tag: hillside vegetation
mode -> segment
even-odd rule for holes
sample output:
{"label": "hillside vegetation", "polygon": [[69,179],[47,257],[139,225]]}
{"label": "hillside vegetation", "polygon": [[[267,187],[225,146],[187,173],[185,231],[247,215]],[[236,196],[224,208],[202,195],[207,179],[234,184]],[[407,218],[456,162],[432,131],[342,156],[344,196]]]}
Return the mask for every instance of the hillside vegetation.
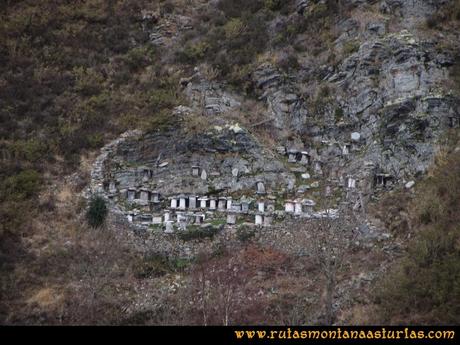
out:
{"label": "hillside vegetation", "polygon": [[6,2],[1,8],[0,41],[0,148],[2,163],[0,169],[1,234],[19,232],[25,214],[22,210],[27,209],[30,216],[38,206],[34,200],[43,185],[50,181],[44,176],[68,174],[78,167],[82,153],[102,146],[110,137],[132,128],[145,127],[166,109],[170,109],[177,103],[176,80],[162,69],[157,52],[147,42],[147,34],[142,31],[139,23],[141,10],[147,6],[147,1],[107,1],[94,0],[81,2],[31,1]]}
{"label": "hillside vegetation", "polygon": [[[429,324],[458,324],[460,320],[460,216],[458,211],[460,203],[460,150],[458,133],[453,133],[447,145],[449,149],[440,153],[432,171],[418,187],[414,199],[407,207],[411,220],[411,225],[414,236],[409,242],[407,252],[401,260],[395,264],[379,287],[378,292],[378,301],[382,308],[383,321],[390,321],[400,323]],[[404,232],[408,230],[398,226],[395,231]]]}
{"label": "hillside vegetation", "polygon": [[[44,235],[39,220],[62,218],[60,226],[46,230],[60,232],[59,227],[70,227],[63,218],[73,217],[82,205],[72,204],[75,208],[66,215],[60,213],[55,183],[78,169],[85,154],[101,147],[107,140],[131,128],[143,127],[147,128],[159,118],[165,119],[164,110],[172,108],[177,102],[177,80],[163,69],[157,52],[148,44],[148,35],[140,28],[141,10],[159,2],[131,0],[121,1],[93,0],[80,2],[47,0],[46,1],[3,1],[0,5],[0,232],[2,319],[6,317],[7,300],[14,301],[19,285],[26,289],[41,282],[32,280],[34,265],[28,261],[27,240],[38,234]],[[87,172],[80,170],[77,177],[75,194],[87,183]],[[66,261],[63,256],[60,263],[55,263],[38,275],[47,282],[47,274],[53,275],[53,270]],[[17,271],[22,269],[28,270],[24,282]],[[49,237],[45,242],[54,243],[57,239]],[[47,265],[29,257],[39,265]],[[75,253],[76,260],[80,253]]]}
{"label": "hillside vegetation", "polygon": [[[275,248],[265,248],[253,242],[254,232],[238,232],[241,248],[233,252],[224,246],[211,255],[189,261],[162,254],[142,252],[122,240],[104,222],[108,211],[102,201],[90,208],[80,194],[89,183],[91,164],[101,147],[127,130],[140,128],[148,132],[177,126],[172,110],[179,105],[186,105],[180,80],[191,75],[195,66],[206,66],[207,78],[220,82],[243,97],[250,105],[261,101],[252,75],[257,66],[268,61],[279,69],[284,79],[299,72],[299,55],[305,59],[314,78],[305,81],[306,87],[317,88],[310,98],[304,95],[311,115],[321,117],[332,103],[335,91],[323,83],[324,64],[337,65],[339,60],[357,52],[360,46],[356,40],[347,41],[338,50],[333,43],[339,36],[338,25],[354,9],[343,1],[315,1],[309,10],[291,20],[288,15],[296,12],[296,0],[221,0],[210,6],[206,0],[88,0],[82,1],[30,0],[12,1],[0,2],[0,324],[223,324],[229,320],[223,295],[231,290],[238,300],[230,317],[237,323],[303,324],[320,308],[324,282],[313,259],[300,256],[290,256]],[[460,143],[457,129],[450,132],[445,142],[438,143],[439,152],[429,173],[418,181],[414,190],[395,191],[371,206],[394,238],[402,243],[402,251],[373,286],[371,296],[364,292],[364,315],[351,315],[350,319],[369,323],[416,324],[460,324]],[[191,28],[166,49],[153,45],[147,31],[143,29],[143,13],[151,11],[162,19],[186,12],[193,15]],[[420,32],[434,36],[458,29],[460,21],[460,1],[453,1],[420,24]],[[460,91],[460,70],[458,57],[451,74],[453,93]],[[208,294],[211,306],[201,306],[199,296],[206,291],[202,284],[206,276],[214,290]],[[207,129],[207,119],[191,118],[189,127],[196,121],[195,130]],[[438,49],[452,49],[452,45],[439,38]],[[357,255],[352,263],[357,267],[369,263]],[[242,123],[253,125],[255,115],[249,112]],[[209,236],[200,233],[184,234],[187,240]],[[153,310],[141,308],[146,299],[156,306]],[[345,117],[342,108],[335,108],[335,118]],[[260,293],[263,289],[272,290],[272,295]],[[208,307],[208,316],[199,314]],[[233,276],[238,268],[242,276]]]}

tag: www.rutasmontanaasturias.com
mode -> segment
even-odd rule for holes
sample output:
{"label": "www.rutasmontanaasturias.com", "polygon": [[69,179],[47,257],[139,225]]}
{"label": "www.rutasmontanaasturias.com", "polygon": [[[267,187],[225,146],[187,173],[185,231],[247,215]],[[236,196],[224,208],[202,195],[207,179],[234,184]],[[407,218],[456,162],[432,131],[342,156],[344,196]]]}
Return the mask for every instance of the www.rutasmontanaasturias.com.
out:
{"label": "www.rutasmontanaasturias.com", "polygon": [[391,339],[455,339],[455,330],[432,330],[428,331],[422,330],[412,330],[408,328],[393,330],[382,328],[379,330],[364,329],[360,330],[350,330],[339,328],[331,330],[297,330],[289,328],[285,330],[271,330],[267,331],[263,330],[234,330],[236,339],[324,339],[382,339],[380,340]]}

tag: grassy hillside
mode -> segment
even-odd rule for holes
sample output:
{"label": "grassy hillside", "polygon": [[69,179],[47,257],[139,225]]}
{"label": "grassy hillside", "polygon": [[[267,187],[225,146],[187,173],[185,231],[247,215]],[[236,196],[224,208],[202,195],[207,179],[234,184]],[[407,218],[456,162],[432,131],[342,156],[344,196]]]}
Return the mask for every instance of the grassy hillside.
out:
{"label": "grassy hillside", "polygon": [[[230,84],[242,94],[251,95],[254,87],[250,74],[263,60],[272,62],[288,75],[299,68],[298,55],[322,64],[335,63],[358,48],[356,41],[346,45],[340,55],[332,45],[339,32],[334,28],[346,11],[335,1],[315,2],[304,15],[287,20],[287,15],[295,11],[295,0],[221,0],[214,6],[203,6],[192,19],[191,29],[178,39],[178,47],[165,52],[149,43],[148,33],[143,30],[142,10],[151,10],[162,18],[179,11],[179,6],[206,2],[194,0],[89,0],[82,1],[30,0],[0,1],[0,296],[0,323],[60,324],[177,323],[200,323],[198,303],[184,309],[198,294],[201,275],[208,271],[215,288],[210,300],[219,307],[221,292],[229,287],[254,298],[237,306],[238,322],[302,323],[321,299],[321,284],[316,279],[318,272],[313,261],[285,256],[274,249],[241,245],[241,250],[210,258],[198,263],[178,262],[166,257],[137,252],[105,228],[89,229],[82,216],[86,204],[77,196],[88,183],[90,163],[100,147],[126,130],[162,128],[174,123],[170,110],[182,102],[178,81],[198,64],[206,64],[211,76]],[[373,299],[380,312],[373,316],[376,323],[460,323],[460,157],[458,133],[452,133],[430,174],[416,188],[413,196],[406,192],[389,197],[382,216],[395,237],[404,238],[404,254],[378,283]],[[446,32],[448,28],[458,29],[460,1],[455,1],[452,6],[433,15],[421,29]],[[191,282],[191,290],[173,297],[160,295],[162,286],[156,277],[171,278],[181,274]],[[135,311],[131,316],[125,309],[146,295],[157,303],[154,312]],[[233,260],[245,270],[245,280],[221,283],[221,276],[232,278]],[[259,290],[275,286],[283,293],[259,297]],[[210,321],[219,323],[222,311],[218,308],[211,313]],[[458,67],[452,77],[460,91],[460,71]],[[322,115],[321,103],[310,99],[317,114]],[[318,95],[327,93],[326,102],[333,98],[329,89],[318,89]],[[282,18],[275,31],[271,25],[277,17]],[[441,40],[442,48],[450,44]],[[369,261],[358,260],[369,267]]]}
{"label": "grassy hillside", "polygon": [[383,322],[410,324],[460,324],[460,215],[459,211],[460,201],[460,142],[458,133],[452,133],[447,144],[448,149],[441,152],[431,172],[417,188],[416,195],[406,208],[410,219],[410,225],[408,230],[406,224],[397,226],[394,230],[402,235],[411,230],[413,237],[409,241],[407,252],[402,259],[395,263],[377,289],[377,302],[381,305],[382,318]]}
{"label": "grassy hillside", "polygon": [[[63,286],[57,294],[50,286],[66,280],[87,279],[80,259],[86,257],[90,263],[101,248],[99,240],[90,238],[76,217],[79,210],[78,198],[63,207],[63,202],[87,184],[87,171],[77,170],[84,163],[82,158],[122,132],[139,126],[145,128],[168,119],[165,111],[177,103],[176,79],[163,70],[158,53],[148,43],[148,35],[142,30],[141,9],[161,9],[165,4],[158,1],[130,0],[44,1],[2,1],[0,5],[0,274],[1,286],[0,320],[5,320],[13,310],[17,320],[25,321],[21,309],[35,286],[46,286],[39,296],[66,295],[66,290]],[[61,191],[58,186],[63,177],[77,171],[77,190]],[[78,322],[78,314],[82,315],[80,321],[92,322],[88,310],[73,310],[72,317]],[[80,243],[75,247],[64,249],[63,243],[79,233]],[[82,307],[81,301],[75,300],[71,304]],[[106,307],[107,315],[111,317],[110,308]],[[105,311],[97,317],[103,320]],[[40,322],[38,318],[25,322]],[[34,313],[29,310],[24,315]],[[48,318],[41,315],[42,321]]]}
{"label": "grassy hillside", "polygon": [[101,147],[107,139],[128,129],[139,126],[147,126],[162,110],[171,108],[177,102],[176,81],[161,69],[157,52],[148,43],[148,36],[141,29],[141,9],[156,6],[156,2],[127,0],[121,1],[93,0],[81,2],[45,1],[22,1],[10,2],[1,8],[0,37],[0,147],[2,163],[0,167],[0,189],[1,217],[0,233],[16,231],[22,222],[22,208],[35,209],[34,199],[41,186],[48,181],[44,174],[60,175],[72,172],[79,163],[81,152]]}

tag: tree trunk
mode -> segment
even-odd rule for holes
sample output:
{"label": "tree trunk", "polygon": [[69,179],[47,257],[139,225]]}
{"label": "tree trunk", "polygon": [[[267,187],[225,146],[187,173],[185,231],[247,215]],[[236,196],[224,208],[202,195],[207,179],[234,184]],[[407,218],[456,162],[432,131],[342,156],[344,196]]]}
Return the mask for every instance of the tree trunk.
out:
{"label": "tree trunk", "polygon": [[326,320],[325,320],[327,325],[332,325],[334,320],[333,309],[333,305],[335,285],[335,278],[333,274],[329,274],[327,278],[326,289],[326,299],[325,303],[326,303],[325,307],[326,315]]}

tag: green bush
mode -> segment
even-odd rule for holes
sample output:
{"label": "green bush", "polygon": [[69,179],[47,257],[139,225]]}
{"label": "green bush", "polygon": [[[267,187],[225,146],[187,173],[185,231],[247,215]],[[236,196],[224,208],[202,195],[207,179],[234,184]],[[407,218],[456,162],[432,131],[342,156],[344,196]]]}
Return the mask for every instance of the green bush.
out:
{"label": "green bush", "polygon": [[173,3],[169,1],[168,1],[161,5],[160,9],[160,13],[163,15],[168,14],[172,14],[174,11],[175,7]]}
{"label": "green bush", "polygon": [[287,3],[287,1],[279,0],[265,0],[264,3],[265,8],[266,8],[272,11],[276,11],[280,10],[283,6],[283,5]]}
{"label": "green bush", "polygon": [[344,115],[344,112],[342,108],[341,107],[337,107],[335,110],[334,114],[335,118],[336,123],[337,122],[343,119]]}
{"label": "green bush", "polygon": [[170,262],[166,256],[158,254],[151,254],[143,257],[135,262],[134,267],[134,271],[135,277],[140,279],[149,278],[159,277],[174,271],[172,266]]}
{"label": "green bush", "polygon": [[342,54],[343,52],[344,56],[348,56],[358,51],[360,46],[358,41],[352,40],[354,41],[349,41],[344,44],[342,50]]}
{"label": "green bush", "polygon": [[242,242],[247,242],[251,240],[251,239],[255,237],[256,231],[253,229],[246,226],[239,226],[237,230],[237,239]]}
{"label": "green bush", "polygon": [[149,109],[153,111],[157,111],[166,108],[171,108],[177,104],[177,98],[175,90],[171,89],[156,89],[151,92],[147,101]]}
{"label": "green bush", "polygon": [[306,17],[310,20],[314,20],[323,18],[327,17],[330,13],[328,5],[324,3],[319,3],[317,4],[313,4],[313,5],[309,7],[309,11],[305,13]]}
{"label": "green bush", "polygon": [[145,67],[151,63],[151,57],[155,54],[151,47],[140,46],[142,47],[136,47],[130,50],[124,55],[123,60],[128,67],[131,72],[135,72],[144,67]]}
{"label": "green bush", "polygon": [[221,226],[199,227],[201,226],[189,226],[187,230],[178,233],[178,237],[182,240],[184,241],[199,240],[208,238],[212,238],[221,230]]}
{"label": "green bush", "polygon": [[232,18],[225,24],[223,28],[225,33],[225,37],[228,39],[234,39],[243,34],[245,29],[245,25],[241,19],[237,18]]}
{"label": "green bush", "polygon": [[246,13],[253,14],[264,8],[264,0],[254,0],[250,1],[244,0],[220,0],[218,4],[218,8],[228,17],[240,17]]}
{"label": "green bush", "polygon": [[154,132],[163,132],[169,130],[177,125],[177,117],[174,116],[171,111],[165,110],[153,114],[151,117],[144,121],[144,127],[145,131],[149,133]]}
{"label": "green bush", "polygon": [[157,253],[150,253],[143,256],[133,262],[133,269],[135,277],[139,279],[152,278],[164,276],[166,274],[176,272],[182,272],[190,263],[192,260],[178,257],[170,257],[163,254]]}
{"label": "green bush", "polygon": [[93,196],[90,201],[87,213],[87,220],[89,225],[94,228],[100,228],[104,223],[108,212],[105,199],[100,196]]}
{"label": "green bush", "polygon": [[206,55],[206,53],[209,47],[206,42],[202,41],[203,42],[191,43],[186,45],[183,50],[181,50],[176,53],[177,61],[181,63],[192,64],[196,63],[198,61],[202,60]]}
{"label": "green bush", "polygon": [[290,72],[298,70],[300,67],[300,65],[295,54],[289,54],[287,57],[279,61],[278,66],[280,69],[284,71],[289,73]]}
{"label": "green bush", "polygon": [[7,177],[0,186],[2,191],[2,198],[7,197],[11,200],[22,200],[29,199],[36,196],[40,188],[41,180],[40,174],[36,171],[31,169],[21,171],[14,175]]}
{"label": "green bush", "polygon": [[95,95],[101,92],[103,88],[104,84],[104,79],[100,73],[91,68],[77,67],[72,71],[75,79],[75,90],[85,96],[90,96]]}
{"label": "green bush", "polygon": [[100,133],[92,133],[94,134],[89,134],[86,138],[87,143],[90,148],[96,149],[103,146],[104,140],[104,138],[102,134]]}
{"label": "green bush", "polygon": [[48,146],[44,140],[34,139],[28,140],[19,140],[13,143],[9,149],[13,154],[15,158],[19,160],[24,160],[33,163],[37,163],[45,158],[48,158],[49,150]]}

